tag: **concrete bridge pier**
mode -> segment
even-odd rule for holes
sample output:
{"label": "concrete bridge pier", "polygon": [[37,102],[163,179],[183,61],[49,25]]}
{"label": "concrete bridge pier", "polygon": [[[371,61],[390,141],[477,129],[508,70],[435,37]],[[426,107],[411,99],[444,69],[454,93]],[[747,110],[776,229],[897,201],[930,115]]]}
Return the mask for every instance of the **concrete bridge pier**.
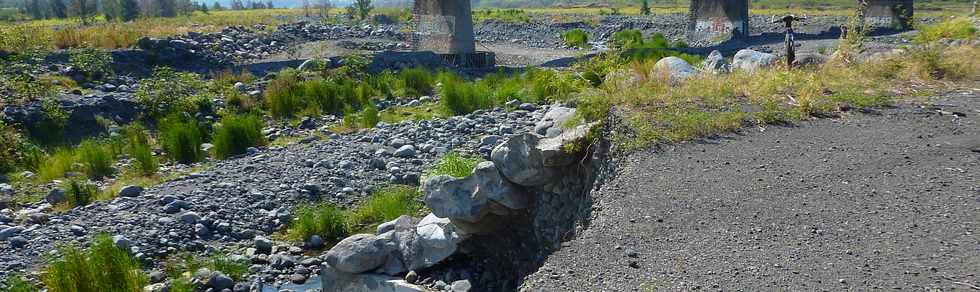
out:
{"label": "concrete bridge pier", "polygon": [[910,29],[912,25],[912,21],[914,14],[914,0],[867,0],[867,6],[865,9],[865,20],[870,25],[874,27],[888,27],[898,29]]}
{"label": "concrete bridge pier", "polygon": [[475,47],[474,30],[470,0],[416,0],[414,7],[414,22],[415,32],[413,36],[413,45],[417,51],[431,51],[440,55],[448,62],[454,65],[466,67],[479,67],[494,66],[494,54],[487,52],[478,52]]}
{"label": "concrete bridge pier", "polygon": [[688,40],[692,43],[701,43],[705,42],[714,43],[725,41],[729,39],[745,37],[749,35],[749,0],[691,0],[689,15],[688,30]]}

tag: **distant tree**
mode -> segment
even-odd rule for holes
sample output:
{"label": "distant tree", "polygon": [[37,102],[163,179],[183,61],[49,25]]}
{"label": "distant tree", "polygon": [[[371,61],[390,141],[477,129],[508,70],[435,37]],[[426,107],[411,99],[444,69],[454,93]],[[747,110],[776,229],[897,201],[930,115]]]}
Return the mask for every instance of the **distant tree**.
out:
{"label": "distant tree", "polygon": [[81,19],[83,24],[87,25],[96,12],[96,4],[94,0],[71,0],[70,14]]}
{"label": "distant tree", "polygon": [[220,4],[219,1],[216,1],[212,6],[211,10],[218,11],[220,11],[224,9]]}
{"label": "distant tree", "polygon": [[205,14],[209,14],[209,9],[205,2],[203,2],[198,5],[198,10]]}
{"label": "distant tree", "polygon": [[48,4],[51,12],[51,16],[57,18],[66,18],[68,15],[68,10],[65,3],[61,0],[49,0]]}
{"label": "distant tree", "polygon": [[42,19],[47,17],[42,0],[30,0],[25,2],[24,12],[30,16],[35,19]]}
{"label": "distant tree", "polygon": [[120,0],[102,0],[101,5],[102,12],[105,17],[107,21],[122,21],[122,6]]}
{"label": "distant tree", "polygon": [[157,16],[162,17],[173,17],[177,16],[178,10],[177,4],[175,0],[157,0]]}
{"label": "distant tree", "polygon": [[329,11],[333,6],[331,2],[328,0],[319,0],[318,8],[319,12],[319,16],[322,18],[328,17]]}
{"label": "distant tree", "polygon": [[245,9],[245,7],[242,1],[240,0],[232,0],[231,5],[231,9],[234,10],[241,10]]}
{"label": "distant tree", "polygon": [[642,0],[640,11],[641,14],[644,15],[650,15],[650,9],[649,5],[648,0]]}
{"label": "distant tree", "polygon": [[370,11],[374,8],[371,3],[371,0],[355,0],[348,8],[348,12],[351,16],[363,21],[367,18],[370,13]]}
{"label": "distant tree", "polygon": [[273,2],[271,1],[267,1],[266,4],[266,8],[269,9],[274,9]]}
{"label": "distant tree", "polygon": [[134,20],[139,17],[140,13],[140,9],[139,4],[136,0],[118,0],[121,5],[121,19],[124,21],[130,21]]}

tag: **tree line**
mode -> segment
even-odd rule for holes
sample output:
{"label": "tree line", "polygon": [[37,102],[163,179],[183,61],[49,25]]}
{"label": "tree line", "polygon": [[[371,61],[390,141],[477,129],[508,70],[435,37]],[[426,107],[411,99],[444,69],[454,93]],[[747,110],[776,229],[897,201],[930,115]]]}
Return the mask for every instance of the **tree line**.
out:
{"label": "tree line", "polygon": [[22,13],[34,19],[44,19],[77,17],[87,24],[95,15],[102,14],[108,21],[130,21],[140,17],[174,17],[182,15],[189,15],[197,11],[207,13],[212,10],[225,10],[268,9],[275,8],[271,0],[267,2],[255,1],[231,0],[230,7],[226,8],[217,1],[210,7],[204,3],[200,3],[190,0],[24,0],[20,8]]}

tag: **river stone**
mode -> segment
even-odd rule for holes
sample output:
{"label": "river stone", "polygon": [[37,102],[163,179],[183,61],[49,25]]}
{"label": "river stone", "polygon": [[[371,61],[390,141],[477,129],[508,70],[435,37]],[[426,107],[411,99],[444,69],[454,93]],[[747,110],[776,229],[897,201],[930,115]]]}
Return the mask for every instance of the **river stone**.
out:
{"label": "river stone", "polygon": [[[501,174],[511,182],[519,185],[531,187],[543,185],[554,179],[558,171],[550,167],[546,167],[543,163],[542,153],[536,147],[538,143],[543,137],[539,135],[531,133],[525,133],[525,134],[512,137],[503,143],[494,148],[491,154],[491,160],[495,163]],[[445,217],[456,218],[452,216],[446,216],[436,213],[441,217]]]}
{"label": "river stone", "polygon": [[144,188],[140,186],[132,185],[129,185],[125,186],[121,189],[120,190],[118,194],[119,197],[137,197],[143,193],[144,189]]}
{"label": "river stone", "polygon": [[461,239],[455,228],[449,220],[445,218],[439,218],[433,214],[428,214],[419,224],[416,228],[417,237],[420,252],[407,260],[409,270],[418,270],[432,267],[450,256],[457,251],[457,247]]}
{"label": "river stone", "polygon": [[696,74],[696,69],[686,61],[680,58],[674,56],[671,56],[660,59],[654,66],[653,76],[658,76],[669,77],[670,82],[675,83],[685,80]]}
{"label": "river stone", "polygon": [[702,64],[702,70],[706,72],[715,73],[722,73],[727,71],[727,67],[728,65],[721,52],[717,50],[713,50],[705,59]]}
{"label": "river stone", "polygon": [[384,242],[380,241],[375,235],[367,234],[357,234],[343,240],[336,245],[327,252],[326,259],[327,263],[334,268],[340,271],[348,273],[360,273],[372,270],[379,267],[386,262],[386,250],[383,248]]}
{"label": "river stone", "polygon": [[378,274],[354,274],[346,273],[337,270],[328,265],[323,265],[321,271],[322,287],[322,291],[368,292],[422,292],[429,291],[420,286],[413,285],[398,277]]}
{"label": "river stone", "polygon": [[556,105],[551,107],[545,114],[540,121],[535,124],[535,133],[548,137],[557,136],[561,131],[562,127],[566,122],[574,117],[576,113],[576,109]]}
{"label": "river stone", "polygon": [[49,192],[45,197],[45,201],[51,204],[58,204],[66,201],[67,200],[65,190],[57,187],[49,191]]}
{"label": "river stone", "polygon": [[213,272],[208,280],[207,285],[211,287],[216,291],[221,291],[225,289],[229,289],[233,287],[235,283],[231,278],[219,271]]}
{"label": "river stone", "polygon": [[734,57],[732,65],[732,70],[741,69],[739,70],[751,71],[771,67],[776,60],[776,56],[772,54],[760,52],[748,49],[739,50]]}

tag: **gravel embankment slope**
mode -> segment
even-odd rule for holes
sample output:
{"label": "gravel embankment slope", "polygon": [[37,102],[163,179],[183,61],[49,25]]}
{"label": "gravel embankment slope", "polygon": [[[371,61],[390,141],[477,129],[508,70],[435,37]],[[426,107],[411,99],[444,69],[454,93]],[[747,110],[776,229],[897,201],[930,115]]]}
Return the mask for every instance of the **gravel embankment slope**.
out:
{"label": "gravel embankment slope", "polygon": [[[802,123],[796,128],[770,127],[761,132],[757,127],[721,139],[638,152],[623,159],[620,175],[603,188],[591,227],[550,257],[539,272],[526,278],[525,291],[651,291],[702,290],[725,291],[824,291],[892,289],[913,290],[971,290],[980,284],[980,91],[949,93],[935,102],[936,107],[904,105],[882,111],[880,115],[853,113],[838,119],[824,119]],[[966,117],[953,116],[953,112],[964,113]]]}

